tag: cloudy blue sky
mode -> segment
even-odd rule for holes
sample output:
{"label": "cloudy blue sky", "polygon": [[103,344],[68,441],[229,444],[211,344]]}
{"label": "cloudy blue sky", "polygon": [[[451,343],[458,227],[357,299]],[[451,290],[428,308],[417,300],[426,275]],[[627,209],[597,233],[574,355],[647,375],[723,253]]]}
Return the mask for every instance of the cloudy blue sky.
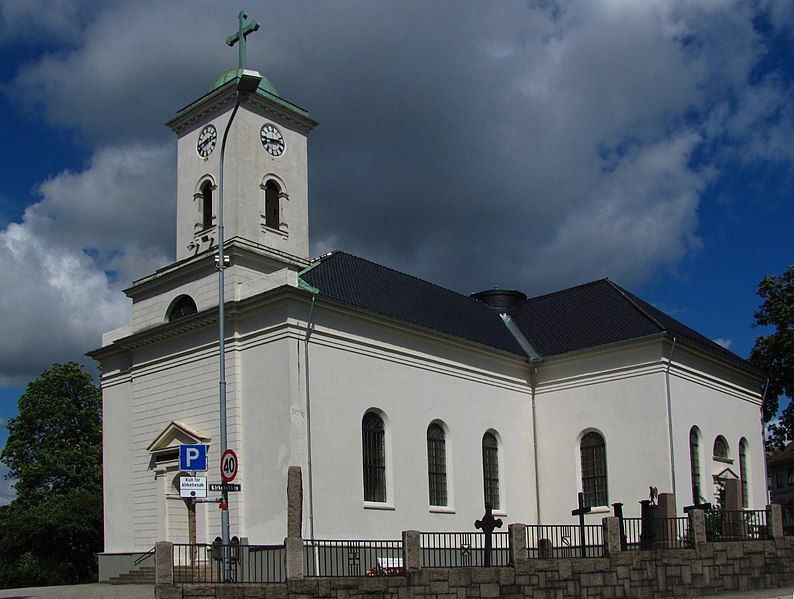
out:
{"label": "cloudy blue sky", "polygon": [[[467,293],[496,286],[516,288],[534,295],[607,276],[744,357],[760,331],[752,327],[758,281],[791,265],[792,255],[794,4],[789,0],[644,0],[481,2],[248,0],[244,8],[263,25],[249,40],[249,63],[268,77],[284,97],[308,109],[321,123],[310,137],[310,205],[313,254],[340,248]],[[205,90],[215,76],[236,65],[237,53],[223,43],[234,29],[240,4],[216,1],[6,0],[0,4],[0,176],[0,339],[0,419],[11,417],[25,384],[53,362],[78,358],[99,345],[101,332],[125,324],[131,309],[121,290],[131,281],[171,261],[174,255],[175,139],[163,123]]]}

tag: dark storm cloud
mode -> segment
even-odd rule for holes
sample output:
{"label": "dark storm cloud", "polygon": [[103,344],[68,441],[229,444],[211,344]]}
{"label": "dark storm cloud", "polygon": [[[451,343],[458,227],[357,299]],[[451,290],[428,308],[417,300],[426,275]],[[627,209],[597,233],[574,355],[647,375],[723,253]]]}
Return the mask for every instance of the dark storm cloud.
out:
{"label": "dark storm cloud", "polygon": [[[792,131],[788,91],[769,79],[748,85],[749,76],[765,52],[766,37],[753,28],[758,9],[745,2],[610,1],[596,2],[256,2],[245,7],[263,26],[249,40],[249,63],[269,78],[282,96],[306,108],[322,123],[310,136],[310,219],[313,253],[340,248],[464,292],[500,285],[535,293],[608,275],[629,286],[676,264],[698,248],[698,209],[702,193],[722,169],[718,132],[729,132],[731,153],[779,160]],[[236,65],[236,52],[223,44],[236,25],[236,7],[223,2],[110,2],[86,21],[78,10],[67,11],[68,43],[21,66],[14,80],[3,86],[22,109],[40,111],[53,126],[74,130],[96,152],[85,171],[60,175],[41,187],[43,201],[31,208],[13,233],[44,248],[57,247],[105,283],[108,298],[130,279],[173,255],[174,137],[161,123],[205,91],[215,76]],[[150,173],[143,209],[119,221],[112,215],[139,194],[135,178]],[[764,4],[773,29],[787,26],[782,2]],[[0,7],[4,22],[25,20],[25,3]],[[118,315],[118,301],[106,299],[108,321]],[[19,364],[36,347],[19,347]],[[45,226],[67,219],[70,227]],[[157,223],[146,221],[156,205]],[[108,181],[119,181],[108,195]],[[54,280],[46,269],[40,279]]]}

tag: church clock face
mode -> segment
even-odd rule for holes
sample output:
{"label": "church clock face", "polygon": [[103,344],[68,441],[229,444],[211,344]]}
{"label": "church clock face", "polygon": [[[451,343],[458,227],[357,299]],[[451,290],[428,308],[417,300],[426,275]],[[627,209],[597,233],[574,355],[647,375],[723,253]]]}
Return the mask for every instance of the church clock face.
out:
{"label": "church clock face", "polygon": [[201,132],[198,139],[196,148],[199,155],[203,158],[207,158],[213,151],[217,140],[217,129],[212,125],[207,125]]}
{"label": "church clock face", "polygon": [[283,154],[285,147],[285,143],[281,133],[273,124],[266,124],[262,126],[260,133],[260,138],[263,146],[266,151],[273,156],[277,157]]}

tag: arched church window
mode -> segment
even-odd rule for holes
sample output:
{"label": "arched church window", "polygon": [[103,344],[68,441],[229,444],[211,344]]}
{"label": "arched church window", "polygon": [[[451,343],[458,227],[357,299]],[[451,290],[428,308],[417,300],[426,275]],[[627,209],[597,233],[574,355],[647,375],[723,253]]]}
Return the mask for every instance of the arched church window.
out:
{"label": "arched church window", "polygon": [[583,436],[580,443],[581,463],[582,489],[584,496],[584,503],[585,507],[608,505],[607,468],[605,440],[599,433],[592,431]]}
{"label": "arched church window", "polygon": [[500,510],[499,480],[498,442],[494,434],[490,432],[486,432],[482,439],[482,459],[483,465],[484,499],[485,503],[490,505],[492,509]]}
{"label": "arched church window", "polygon": [[741,438],[739,444],[739,463],[741,487],[742,503],[744,508],[749,508],[749,498],[747,472],[747,442],[745,438]]}
{"label": "arched church window", "polygon": [[173,302],[168,314],[167,321],[171,322],[197,313],[197,307],[193,299],[187,295],[181,295]]}
{"label": "arched church window", "polygon": [[444,429],[437,423],[432,423],[427,430],[428,475],[429,493],[429,504],[432,506],[447,506],[446,456],[446,442]]}
{"label": "arched church window", "polygon": [[375,502],[386,502],[386,469],[385,446],[385,428],[383,420],[379,415],[373,412],[367,412],[364,416],[362,422],[362,441],[364,500]]}
{"label": "arched church window", "polygon": [[725,460],[729,460],[729,447],[727,442],[723,436],[720,435],[715,438],[713,449],[713,457],[716,458]]}
{"label": "arched church window", "polygon": [[691,480],[692,490],[692,500],[694,504],[700,503],[702,499],[701,487],[700,464],[700,432],[697,426],[693,426],[690,431],[689,439],[690,455]]}
{"label": "arched church window", "polygon": [[200,188],[201,194],[202,226],[203,230],[211,227],[213,214],[212,190],[213,188],[212,183],[208,180],[203,183]]}
{"label": "arched church window", "polygon": [[268,180],[265,185],[265,225],[271,228],[278,229],[280,225],[279,212],[280,196],[281,190],[277,183],[272,180]]}

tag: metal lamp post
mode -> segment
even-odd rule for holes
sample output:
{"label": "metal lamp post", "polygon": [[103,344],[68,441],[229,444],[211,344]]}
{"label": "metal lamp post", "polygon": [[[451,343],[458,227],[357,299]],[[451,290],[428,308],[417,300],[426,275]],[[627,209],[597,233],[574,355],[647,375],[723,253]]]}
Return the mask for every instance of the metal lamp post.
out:
{"label": "metal lamp post", "polygon": [[[221,144],[220,155],[218,194],[218,253],[217,260],[219,293],[219,397],[220,419],[220,451],[224,452],[228,449],[227,432],[225,358],[225,298],[224,287],[225,283],[224,272],[226,265],[224,246],[223,196],[224,184],[224,159],[226,143],[229,131],[240,105],[241,95],[255,92],[262,78],[258,72],[241,68],[238,72],[237,84],[235,91],[235,104],[224,131]],[[222,554],[223,572],[223,581],[230,581],[231,575],[229,548],[230,538],[230,531],[228,505],[228,490],[222,490],[221,533],[223,548]]]}

